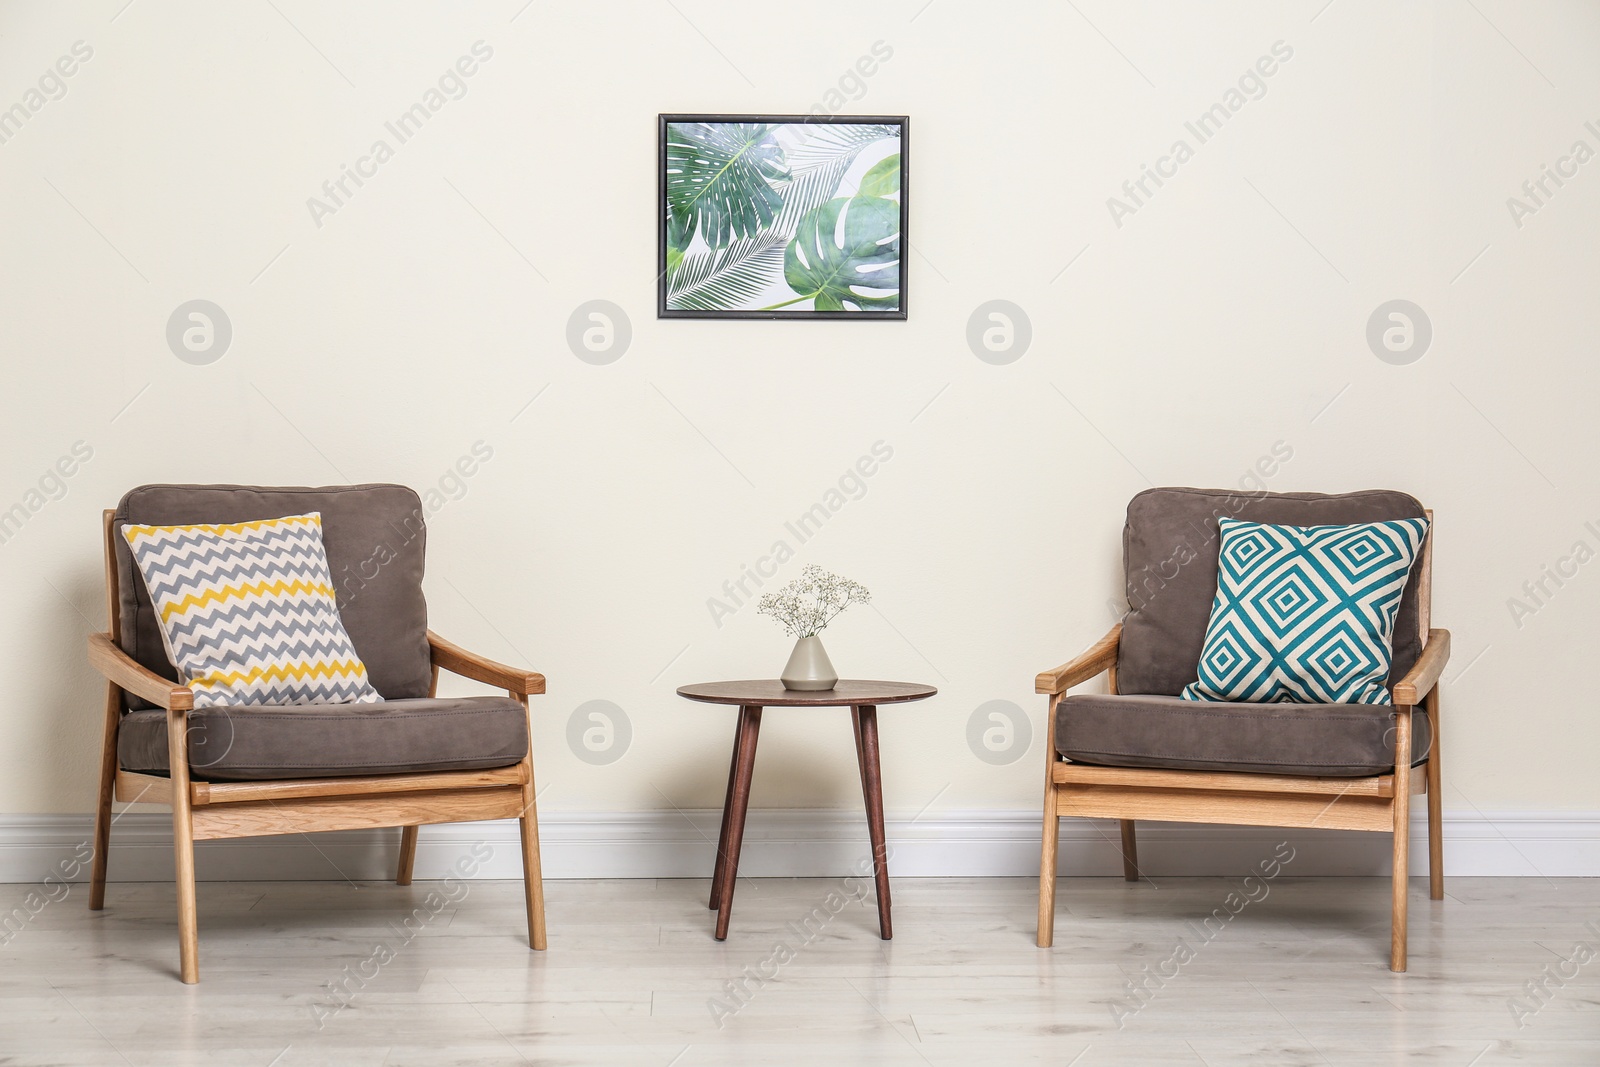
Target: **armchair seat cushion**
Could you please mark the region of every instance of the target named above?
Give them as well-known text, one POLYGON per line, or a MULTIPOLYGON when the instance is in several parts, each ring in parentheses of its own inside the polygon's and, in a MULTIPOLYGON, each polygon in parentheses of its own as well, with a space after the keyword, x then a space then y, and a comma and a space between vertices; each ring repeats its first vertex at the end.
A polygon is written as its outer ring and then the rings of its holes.
MULTIPOLYGON (((518 763, 529 751, 527 712, 517 699, 494 697, 396 699, 381 703, 199 708, 189 713, 188 747, 192 778, 211 781, 339 777, 399 773, 500 768, 518 763)), ((128 713, 121 721, 117 746, 125 770, 161 774, 169 773, 166 712, 158 709, 128 713)))
MULTIPOLYGON (((1059 754, 1075 761, 1106 766, 1246 772, 1325 777, 1360 777, 1392 772, 1395 713, 1389 708, 1371 705, 1256 704, 1188 701, 1165 695, 1073 695, 1062 700, 1057 710, 1056 737, 1059 754)), ((1419 710, 1413 717, 1412 748, 1414 763, 1424 762, 1432 741, 1427 716, 1419 710)))

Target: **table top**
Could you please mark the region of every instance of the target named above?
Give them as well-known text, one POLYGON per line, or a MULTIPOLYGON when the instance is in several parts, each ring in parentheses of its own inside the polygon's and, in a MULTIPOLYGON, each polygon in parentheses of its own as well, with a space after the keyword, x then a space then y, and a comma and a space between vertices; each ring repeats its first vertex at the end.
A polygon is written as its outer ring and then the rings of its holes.
POLYGON ((831 707, 890 704, 918 700, 937 695, 935 687, 915 683, 840 679, 831 690, 807 691, 787 690, 778 678, 711 682, 682 686, 677 691, 679 695, 692 700, 712 703, 758 707, 831 707))

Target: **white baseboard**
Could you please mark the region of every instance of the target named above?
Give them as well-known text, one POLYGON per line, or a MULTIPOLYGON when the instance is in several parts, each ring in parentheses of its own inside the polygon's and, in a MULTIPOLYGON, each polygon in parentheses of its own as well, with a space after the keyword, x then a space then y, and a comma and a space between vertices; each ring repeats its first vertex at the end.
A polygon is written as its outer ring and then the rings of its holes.
MULTIPOLYGON (((540 820, 544 871, 548 878, 710 877, 720 816, 715 810, 544 814, 540 820)), ((1387 875, 1390 835, 1341 831, 1144 823, 1139 828, 1140 865, 1151 875, 1241 875, 1271 853, 1276 842, 1289 839, 1297 848, 1294 875, 1387 875)), ((1446 873, 1461 876, 1600 876, 1600 813, 1479 813, 1445 814, 1446 873)), ((1033 811, 957 812, 887 823, 894 876, 1036 876, 1041 816, 1033 811)), ((397 830, 368 830, 199 842, 196 871, 201 880, 370 880, 391 878, 399 841, 397 830)), ((847 873, 871 856, 862 815, 836 810, 769 809, 751 812, 741 856, 741 873, 750 876, 835 876, 847 873)), ((0 882, 39 882, 92 840, 91 815, 0 815, 0 882)), ((416 878, 439 878, 480 841, 493 850, 477 877, 519 878, 519 840, 515 821, 424 826, 420 831, 416 878)), ((113 881, 166 881, 172 877, 171 824, 165 812, 139 811, 120 815, 112 830, 109 876, 113 881)), ((1061 824, 1061 872, 1107 876, 1121 874, 1115 822, 1068 819, 1061 824)), ((1426 823, 1418 818, 1413 829, 1412 873, 1426 873, 1426 823)))

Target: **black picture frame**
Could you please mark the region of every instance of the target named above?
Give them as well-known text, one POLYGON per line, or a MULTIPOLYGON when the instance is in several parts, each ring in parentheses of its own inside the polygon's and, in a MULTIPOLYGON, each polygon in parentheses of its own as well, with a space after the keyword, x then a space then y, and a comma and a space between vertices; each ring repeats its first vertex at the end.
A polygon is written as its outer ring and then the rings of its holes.
POLYGON ((658 223, 657 284, 657 319, 732 319, 783 320, 904 321, 908 319, 909 185, 909 116, 676 114, 661 113, 658 117, 658 177, 656 210, 658 223), (901 164, 899 189, 901 258, 898 307, 891 311, 847 310, 764 310, 750 309, 708 310, 668 308, 667 245, 667 126, 674 123, 743 123, 865 125, 891 125, 899 127, 901 164))

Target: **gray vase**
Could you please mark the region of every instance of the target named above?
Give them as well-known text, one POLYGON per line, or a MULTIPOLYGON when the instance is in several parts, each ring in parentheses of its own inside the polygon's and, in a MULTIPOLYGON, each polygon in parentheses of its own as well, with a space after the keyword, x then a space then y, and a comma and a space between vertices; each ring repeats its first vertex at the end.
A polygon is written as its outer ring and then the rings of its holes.
POLYGON ((818 636, 814 635, 798 639, 780 679, 787 690, 797 691, 825 691, 833 688, 839 678, 818 636))

